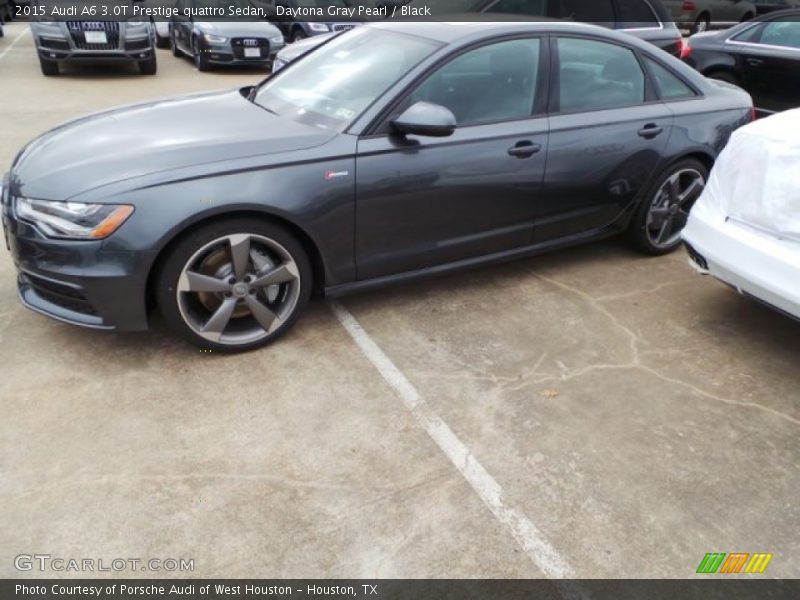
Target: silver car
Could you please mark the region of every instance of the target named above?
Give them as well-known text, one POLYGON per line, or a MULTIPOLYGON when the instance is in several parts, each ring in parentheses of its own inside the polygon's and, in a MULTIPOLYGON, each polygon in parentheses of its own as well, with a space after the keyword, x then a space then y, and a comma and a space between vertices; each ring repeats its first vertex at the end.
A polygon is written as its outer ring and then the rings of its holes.
POLYGON ((154 33, 152 25, 149 21, 130 21, 126 22, 108 21, 31 21, 31 28, 42 71, 45 76, 54 76, 60 73, 60 64, 67 62, 136 62, 141 73, 145 75, 154 75, 157 70, 154 33))
POLYGON ((677 25, 690 29, 692 34, 708 30, 712 27, 725 27, 753 19, 757 14, 757 9, 753 2, 742 0, 663 0, 663 4, 670 12, 677 25))

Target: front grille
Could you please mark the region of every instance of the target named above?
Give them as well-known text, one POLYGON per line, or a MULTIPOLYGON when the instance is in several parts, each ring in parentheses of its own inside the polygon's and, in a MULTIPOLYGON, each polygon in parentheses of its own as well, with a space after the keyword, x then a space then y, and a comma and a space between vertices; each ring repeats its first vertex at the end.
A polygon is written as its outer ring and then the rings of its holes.
POLYGON ((265 38, 233 38, 231 42, 233 52, 235 59, 253 59, 257 57, 245 56, 245 49, 250 48, 259 48, 259 58, 268 58, 269 56, 270 47, 269 40, 265 38))
POLYGON ((43 48, 65 51, 70 51, 70 46, 68 42, 64 40, 59 40, 47 38, 41 38, 41 44, 43 48))
POLYGON ((36 276, 29 273, 24 273, 23 278, 39 296, 45 300, 68 310, 92 316, 97 316, 97 312, 83 295, 77 289, 36 276))
POLYGON ((81 50, 99 51, 102 50, 115 50, 119 49, 120 41, 119 23, 111 21, 67 21, 67 27, 75 47, 81 50), (87 43, 86 38, 86 32, 103 32, 106 36, 107 43, 87 43))

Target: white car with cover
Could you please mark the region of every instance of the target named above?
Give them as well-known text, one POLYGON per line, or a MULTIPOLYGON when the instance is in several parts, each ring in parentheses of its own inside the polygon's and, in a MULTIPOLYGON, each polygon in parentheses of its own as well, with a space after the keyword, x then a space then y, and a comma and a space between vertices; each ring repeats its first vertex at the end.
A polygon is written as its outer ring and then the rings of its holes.
POLYGON ((800 319, 800 108, 748 124, 733 133, 728 144, 718 158, 707 185, 692 209, 683 237, 690 255, 692 266, 701 273, 711 275, 736 289, 793 317, 800 319))

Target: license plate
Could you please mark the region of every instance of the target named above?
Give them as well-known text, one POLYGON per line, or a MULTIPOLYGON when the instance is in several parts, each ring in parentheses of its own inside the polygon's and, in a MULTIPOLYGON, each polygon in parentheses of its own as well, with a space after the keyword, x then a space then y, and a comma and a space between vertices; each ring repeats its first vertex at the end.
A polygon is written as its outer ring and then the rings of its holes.
POLYGON ((244 56, 247 58, 260 58, 261 54, 260 49, 258 48, 245 48, 244 51, 244 56))
POLYGON ((93 44, 107 44, 107 37, 105 32, 87 31, 84 32, 85 38, 86 43, 93 44))

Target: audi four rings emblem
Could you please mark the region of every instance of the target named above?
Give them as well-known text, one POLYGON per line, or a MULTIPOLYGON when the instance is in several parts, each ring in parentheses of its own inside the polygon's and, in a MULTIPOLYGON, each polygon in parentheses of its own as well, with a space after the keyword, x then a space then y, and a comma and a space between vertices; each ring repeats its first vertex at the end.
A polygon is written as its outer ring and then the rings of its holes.
POLYGON ((243 41, 243 45, 248 46, 257 46, 259 42, 255 39, 244 39, 243 41))
POLYGON ((100 31, 104 30, 104 22, 83 22, 82 26, 84 31, 100 31))

